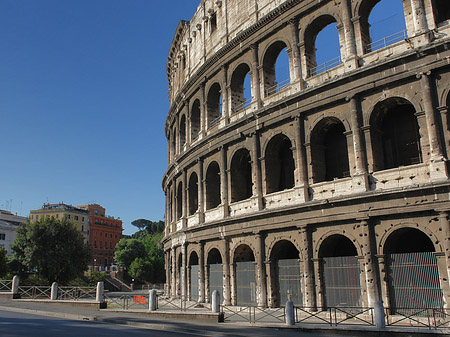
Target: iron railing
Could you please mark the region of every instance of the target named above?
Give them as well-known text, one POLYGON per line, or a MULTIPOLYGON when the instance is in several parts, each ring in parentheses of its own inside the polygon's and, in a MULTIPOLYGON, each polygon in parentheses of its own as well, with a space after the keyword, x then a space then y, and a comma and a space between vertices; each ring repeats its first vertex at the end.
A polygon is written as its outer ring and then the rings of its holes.
POLYGON ((232 109, 232 113, 236 113, 247 108, 251 105, 252 99, 253 98, 250 98, 246 100, 245 101, 238 104, 234 105, 232 109))
POLYGON ((12 290, 12 280, 0 280, 0 292, 11 292, 12 290))
POLYGON ((285 308, 262 308, 250 306, 246 307, 232 306, 221 306, 221 313, 223 313, 224 319, 225 322, 230 321, 255 323, 259 322, 272 323, 286 323, 285 316, 286 318, 285 308))
POLYGON ((132 309, 148 309, 148 305, 149 295, 124 295, 114 296, 104 295, 104 301, 107 302, 107 308, 127 310, 132 309))
POLYGON ((95 300, 96 298, 96 287, 58 287, 58 294, 57 299, 60 300, 71 300, 75 301, 84 300, 95 300))
POLYGON ((287 79, 278 83, 276 83, 272 86, 268 87, 266 90, 266 95, 268 96, 279 92, 290 84, 290 78, 287 79))
POLYGON ((321 64, 315 67, 308 69, 308 77, 311 77, 319 74, 338 66, 342 64, 343 62, 341 56, 339 56, 335 58, 321 64))
POLYGON ((385 309, 386 321, 386 326, 397 327, 425 327, 431 329, 450 328, 450 309, 438 308, 396 308, 394 312, 390 309, 385 309))
POLYGON ((391 45, 397 42, 407 39, 407 34, 406 30, 402 30, 404 31, 401 31, 383 38, 383 39, 378 40, 366 45, 365 48, 365 53, 367 53, 375 51, 383 48, 389 45, 391 45))
POLYGON ((47 286, 19 286, 18 291, 19 289, 20 298, 25 299, 50 299, 51 297, 51 287, 47 286))

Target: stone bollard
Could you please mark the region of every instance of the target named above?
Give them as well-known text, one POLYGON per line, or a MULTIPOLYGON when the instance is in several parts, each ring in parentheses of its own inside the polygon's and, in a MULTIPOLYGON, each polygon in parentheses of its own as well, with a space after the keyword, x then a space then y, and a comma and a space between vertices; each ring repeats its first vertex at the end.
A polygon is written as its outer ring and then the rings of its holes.
POLYGON ((104 287, 104 283, 103 282, 99 282, 97 283, 96 296, 96 302, 100 303, 103 302, 104 287))
POLYGON ((51 287, 51 298, 49 298, 53 301, 57 300, 58 292, 58 284, 57 282, 53 282, 52 286, 51 287))
POLYGON ((19 293, 19 283, 20 281, 19 276, 15 275, 13 278, 12 283, 11 292, 13 296, 13 297, 19 293))
POLYGON ((216 290, 214 290, 212 294, 211 309, 213 313, 219 313, 220 311, 220 295, 218 291, 216 290))
POLYGON ((293 302, 292 300, 288 300, 286 303, 285 311, 286 313, 286 325, 293 326, 295 325, 294 306, 293 302))
POLYGON ((157 296, 156 291, 157 290, 153 289, 149 291, 149 311, 155 311, 157 306, 156 307, 157 301, 157 296))
POLYGON ((385 315, 383 303, 380 301, 376 301, 374 304, 374 308, 375 324, 378 329, 384 329, 385 327, 385 315))

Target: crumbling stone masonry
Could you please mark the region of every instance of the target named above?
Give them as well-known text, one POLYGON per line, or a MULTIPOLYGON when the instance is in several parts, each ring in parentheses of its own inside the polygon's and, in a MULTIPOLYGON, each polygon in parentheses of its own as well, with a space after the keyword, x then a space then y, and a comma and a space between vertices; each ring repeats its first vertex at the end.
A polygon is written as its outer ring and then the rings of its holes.
POLYGON ((181 21, 174 36, 167 63, 170 107, 165 126, 168 143, 168 167, 162 182, 166 200, 164 245, 166 268, 166 293, 173 297, 181 296, 201 302, 210 301, 212 289, 222 289, 221 300, 228 305, 280 306, 290 296, 296 304, 312 308, 332 306, 370 306, 381 299, 386 307, 425 306, 447 307, 450 303, 450 187, 448 159, 450 152, 450 12, 447 0, 402 0, 407 35, 394 43, 377 46, 371 40, 368 17, 379 0, 202 0, 191 21, 181 21), (330 69, 317 68, 315 41, 317 34, 330 23, 337 23, 341 57, 330 69), (277 78, 276 65, 281 53, 288 53, 289 79, 277 78), (427 265, 427 277, 417 278, 422 265, 427 265), (406 287, 413 291, 408 296, 401 291, 406 287), (406 278, 396 271, 406 270, 406 278))

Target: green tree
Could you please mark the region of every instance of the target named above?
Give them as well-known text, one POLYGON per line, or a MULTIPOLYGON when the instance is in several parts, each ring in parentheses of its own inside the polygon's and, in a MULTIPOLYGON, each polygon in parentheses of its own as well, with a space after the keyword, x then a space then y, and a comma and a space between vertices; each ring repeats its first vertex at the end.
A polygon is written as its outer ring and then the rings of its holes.
POLYGON ((1 277, 5 276, 8 272, 8 262, 7 253, 5 249, 4 248, 0 248, 0 277, 1 277))
POLYGON ((84 242, 84 236, 66 217, 61 220, 50 218, 43 218, 36 222, 20 225, 18 231, 16 240, 12 247, 14 253, 15 259, 30 270, 36 270, 40 277, 47 279, 50 283, 55 282, 63 283, 72 280, 86 270, 91 257, 91 250, 87 243, 84 242))
POLYGON ((160 242, 163 236, 163 233, 150 234, 146 231, 140 231, 133 238, 121 239, 116 246, 115 260, 119 265, 127 268, 130 276, 142 282, 150 282, 154 283, 159 282, 163 282, 165 277, 164 268, 164 258, 163 251, 160 246, 160 242))

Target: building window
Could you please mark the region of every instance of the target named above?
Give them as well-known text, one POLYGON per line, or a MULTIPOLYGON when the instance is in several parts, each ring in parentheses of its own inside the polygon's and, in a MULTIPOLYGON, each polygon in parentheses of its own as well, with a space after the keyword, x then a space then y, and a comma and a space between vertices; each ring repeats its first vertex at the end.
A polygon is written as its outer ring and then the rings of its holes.
POLYGON ((101 231, 100 233, 100 237, 102 237, 103 233, 101 231))
POLYGON ((66 217, 69 219, 71 218, 70 214, 66 217))
POLYGON ((215 30, 216 32, 217 26, 217 17, 216 13, 214 13, 211 15, 210 22, 210 31, 212 34, 215 30))
POLYGON ((110 236, 111 240, 113 237, 113 235, 111 233, 110 236))
POLYGON ((115 236, 116 240, 117 238, 117 233, 115 236))
POLYGON ((74 217, 77 222, 78 220, 78 216, 76 216, 74 217))
POLYGON ((83 216, 82 218, 82 222, 86 221, 85 220, 83 216))
POLYGON ((95 210, 95 215, 98 215, 98 210, 95 210))
POLYGON ((6 240, 6 236, 5 233, 0 233, 0 240, 6 240))
POLYGON ((95 239, 94 244, 94 248, 97 248, 97 243, 95 239))
POLYGON ((94 236, 96 236, 96 231, 94 231, 94 236))
POLYGON ((82 225, 81 230, 83 233, 84 231, 84 225, 82 225))
POLYGON ((105 240, 105 249, 107 249, 107 242, 105 240))
POLYGON ((58 219, 59 218, 59 214, 57 214, 54 216, 58 219))

